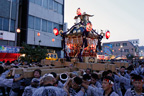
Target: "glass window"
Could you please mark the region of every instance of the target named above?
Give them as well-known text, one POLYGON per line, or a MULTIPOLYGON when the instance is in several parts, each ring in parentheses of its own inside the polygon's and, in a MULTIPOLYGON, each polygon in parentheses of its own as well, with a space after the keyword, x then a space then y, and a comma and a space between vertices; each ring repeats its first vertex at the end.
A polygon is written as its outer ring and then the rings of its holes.
POLYGON ((49 0, 49 9, 51 9, 52 11, 53 7, 53 0, 49 0))
POLYGON ((28 23, 28 27, 32 29, 34 29, 34 17, 33 16, 29 16, 28 23))
POLYGON ((0 18, 0 30, 2 30, 2 18, 0 18))
POLYGON ((46 20, 42 20, 42 31, 47 32, 47 21, 46 20))
POLYGON ((0 45, 8 45, 8 41, 4 40, 0 40, 0 45))
POLYGON ((42 0, 35 0, 35 4, 37 4, 41 6, 42 4, 42 0))
POLYGON ((48 0, 43 0, 43 6, 44 8, 48 8, 48 0))
POLYGON ((34 3, 34 0, 30 0, 30 2, 34 3))
POLYGON ((40 30, 40 18, 37 18, 36 16, 35 21, 35 28, 36 30, 40 30))
POLYGON ((63 25, 59 25, 59 30, 63 30, 63 25))
POLYGON ((54 2, 54 11, 56 11, 57 13, 58 9, 58 3, 56 2, 54 2))
POLYGON ((116 46, 120 46, 120 43, 116 43, 116 46))
POLYGON ((62 7, 62 4, 59 4, 58 2, 58 13, 61 14, 62 14, 62 9, 63 11, 62 7))
POLYGON ((59 31, 59 24, 55 23, 54 24, 53 28, 57 28, 59 31))
POLYGON ((3 20, 3 29, 4 31, 8 31, 9 29, 9 20, 5 18, 3 20))
POLYGON ((129 49, 124 49, 124 52, 129 52, 129 49))
POLYGON ((9 46, 14 46, 15 44, 15 42, 11 41, 9 41, 9 46))
POLYGON ((127 46, 127 43, 123 43, 123 46, 127 46))
POLYGON ((47 29, 48 27, 48 32, 51 33, 53 32, 52 23, 53 22, 48 21, 48 25, 47 29))
POLYGON ((11 32, 14 32, 15 28, 15 21, 13 20, 11 20, 11 24, 10 29, 11 32))
POLYGON ((12 0, 12 2, 16 2, 16 0, 12 0))

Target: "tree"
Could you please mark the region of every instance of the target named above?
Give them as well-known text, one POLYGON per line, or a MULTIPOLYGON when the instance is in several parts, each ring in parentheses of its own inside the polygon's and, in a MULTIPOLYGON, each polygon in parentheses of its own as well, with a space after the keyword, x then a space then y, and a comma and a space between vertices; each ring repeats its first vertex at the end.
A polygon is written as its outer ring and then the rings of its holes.
POLYGON ((42 48, 39 46, 35 47, 35 48, 27 44, 23 43, 22 46, 21 50, 20 51, 21 54, 25 54, 25 57, 21 57, 22 62, 23 61, 26 61, 30 63, 31 62, 39 62, 43 59, 46 58, 47 50, 46 48, 42 48))
POLYGON ((131 54, 128 54, 126 55, 127 59, 131 60, 135 57, 131 54))

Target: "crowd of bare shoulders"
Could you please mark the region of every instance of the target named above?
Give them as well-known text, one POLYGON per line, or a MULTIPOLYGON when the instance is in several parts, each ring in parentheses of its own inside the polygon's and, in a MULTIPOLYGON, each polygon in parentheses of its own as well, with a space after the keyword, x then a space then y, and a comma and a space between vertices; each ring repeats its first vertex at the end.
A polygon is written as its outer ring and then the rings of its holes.
MULTIPOLYGON (((49 65, 51 72, 49 71, 48 70, 46 74, 42 74, 43 70, 42 68, 46 68, 47 66, 42 65, 39 63, 33 63, 29 64, 26 62, 19 62, 15 61, 11 63, 9 62, 1 62, 0 67, 0 94, 3 96, 144 96, 144 85, 143 87, 144 79, 143 81, 144 75, 144 61, 140 60, 137 64, 131 63, 130 62, 128 67, 122 66, 114 72, 110 71, 112 70, 102 71, 98 72, 90 69, 90 68, 85 69, 71 70, 71 72, 70 72, 58 67, 59 69, 57 70, 63 70, 63 72, 59 71, 62 73, 58 73, 53 69, 51 69, 55 66, 53 64, 49 65), (20 69, 24 70, 21 72, 27 72, 29 68, 33 68, 33 73, 32 77, 25 77, 23 73, 17 73, 15 70, 20 69)), ((68 65, 70 66, 61 66, 61 67, 65 68, 69 68, 71 69, 76 67, 72 64, 68 65)))

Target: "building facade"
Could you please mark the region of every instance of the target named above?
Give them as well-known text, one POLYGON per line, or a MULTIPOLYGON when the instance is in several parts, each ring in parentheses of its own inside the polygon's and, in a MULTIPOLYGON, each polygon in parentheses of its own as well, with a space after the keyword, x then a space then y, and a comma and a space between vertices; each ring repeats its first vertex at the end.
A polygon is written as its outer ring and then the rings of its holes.
POLYGON ((11 46, 15 46, 16 44, 15 40, 16 38, 15 31, 17 24, 17 20, 18 22, 17 17, 17 9, 18 11, 17 7, 17 3, 16 0, 0 0, 0 45, 11 46))
POLYGON ((23 41, 24 42, 34 47, 39 45, 42 47, 47 47, 47 49, 49 53, 53 53, 54 52, 58 54, 58 57, 62 57, 63 55, 61 50, 62 50, 61 40, 62 40, 61 36, 55 36, 53 32, 53 28, 57 28, 59 30, 63 30, 64 18, 64 0, 0 0, 0 45, 9 46, 22 46, 23 41), (20 31, 18 34, 17 29, 20 29, 20 31))
POLYGON ((18 27, 21 31, 17 36, 17 45, 22 46, 20 45, 24 42, 30 45, 35 46, 39 45, 42 46, 47 47, 49 53, 50 52, 56 52, 58 55, 58 57, 61 57, 61 48, 62 50, 61 39, 62 39, 61 36, 55 36, 53 32, 53 28, 58 28, 56 29, 61 30, 63 29, 64 19, 64 0, 21 0, 19 4, 19 18, 18 27))
POLYGON ((125 58, 126 56, 126 55, 130 54, 134 56, 137 56, 139 53, 139 49, 138 51, 137 46, 134 46, 131 42, 127 41, 116 41, 118 42, 113 42, 103 43, 101 52, 99 52, 99 54, 109 56, 110 55, 114 55, 117 59, 117 57, 121 57, 125 58))

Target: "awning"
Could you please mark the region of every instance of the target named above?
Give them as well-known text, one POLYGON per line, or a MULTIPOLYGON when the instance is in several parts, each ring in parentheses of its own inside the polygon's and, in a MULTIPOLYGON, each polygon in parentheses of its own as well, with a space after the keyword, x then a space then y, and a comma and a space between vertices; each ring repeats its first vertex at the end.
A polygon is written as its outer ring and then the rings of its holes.
POLYGON ((10 62, 14 60, 18 60, 17 59, 20 55, 20 53, 0 53, 0 61, 6 60, 5 61, 5 62, 10 61, 10 62))

